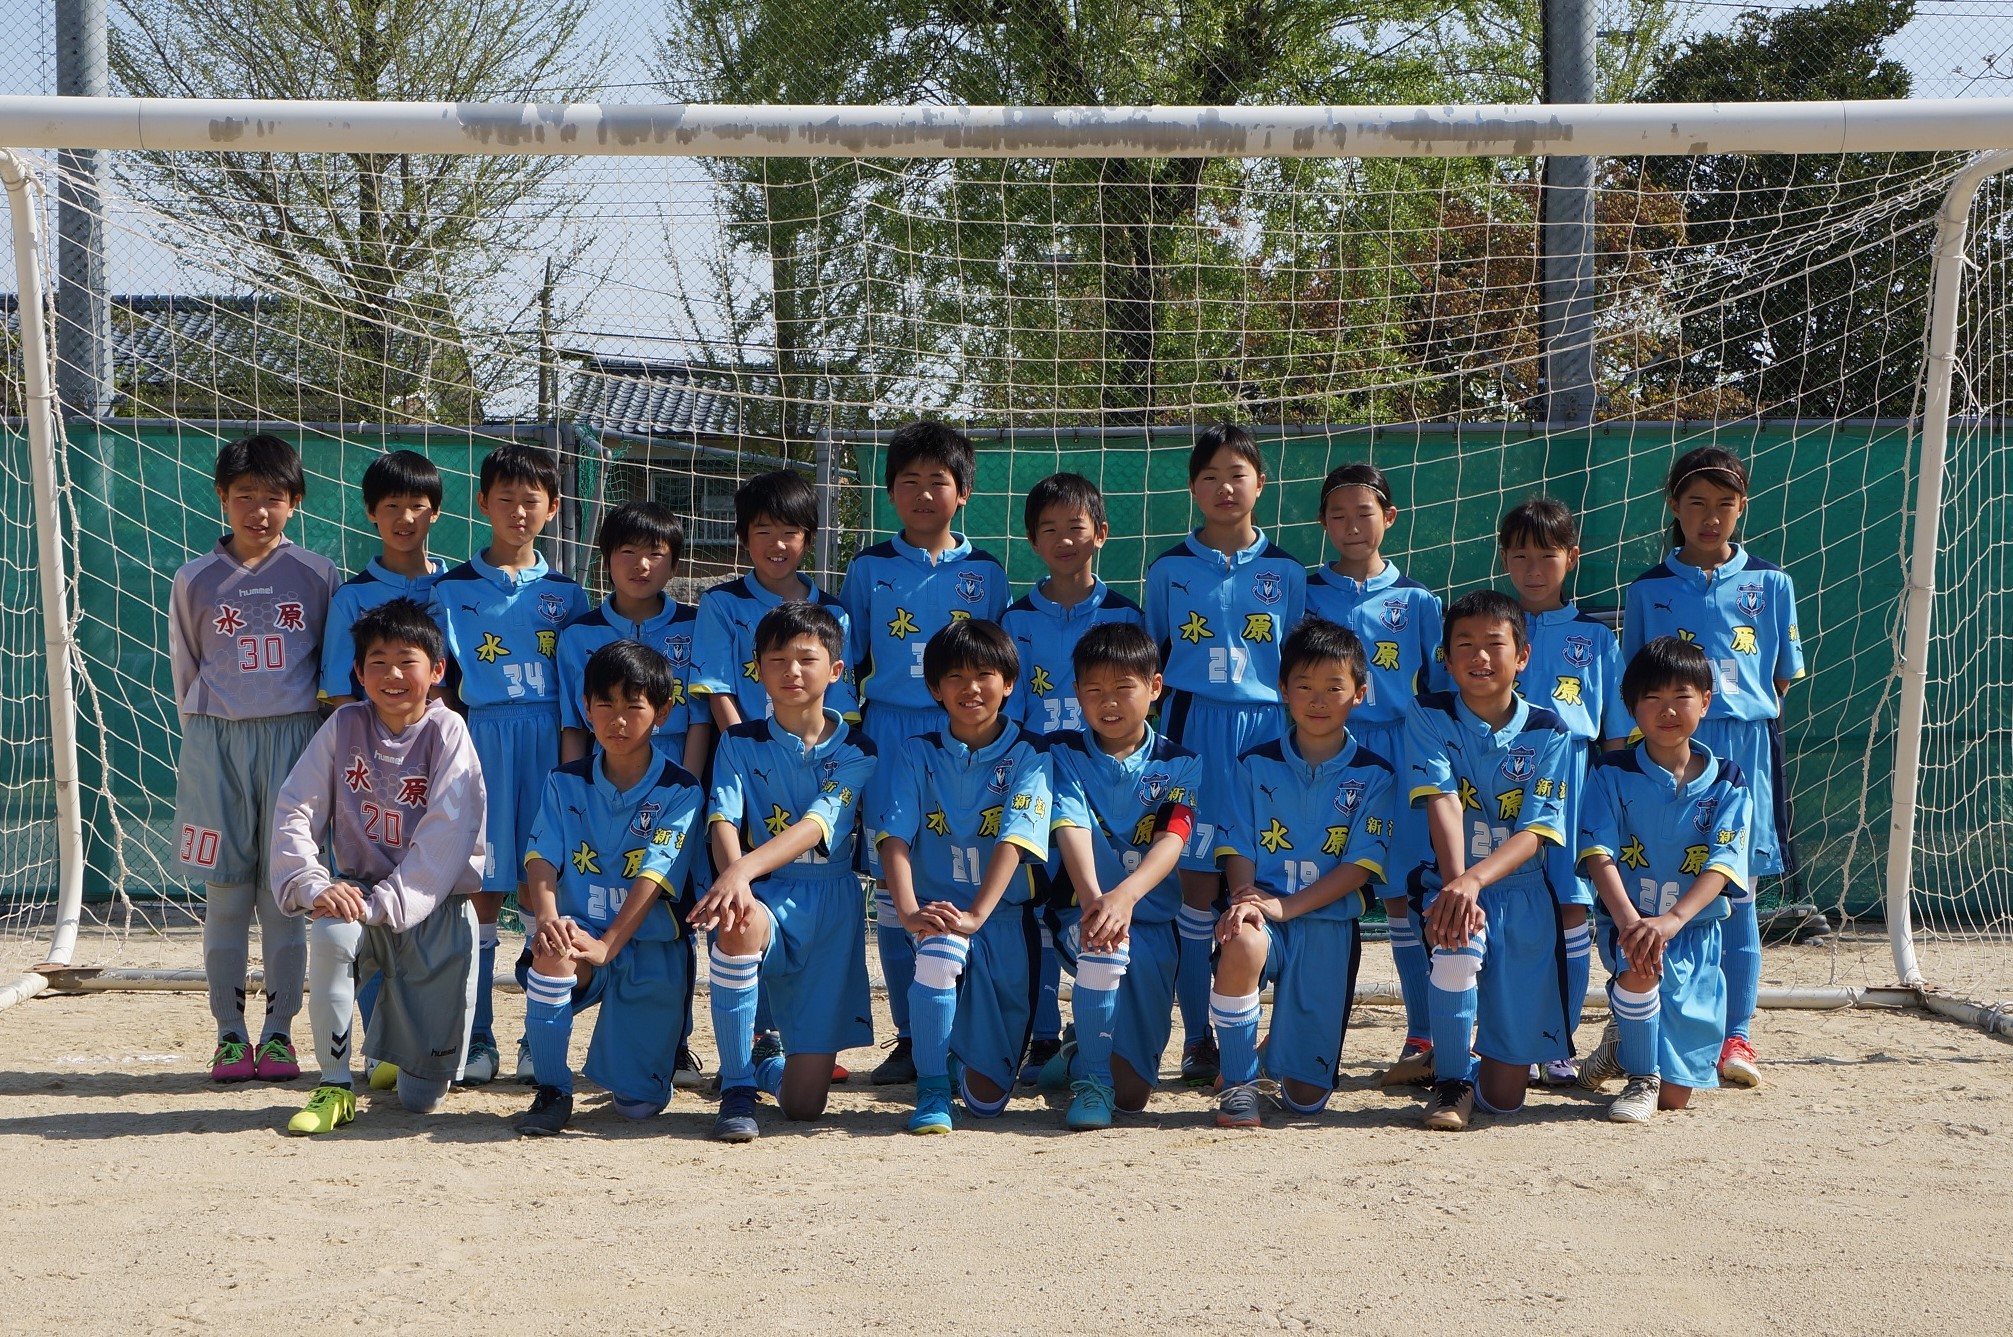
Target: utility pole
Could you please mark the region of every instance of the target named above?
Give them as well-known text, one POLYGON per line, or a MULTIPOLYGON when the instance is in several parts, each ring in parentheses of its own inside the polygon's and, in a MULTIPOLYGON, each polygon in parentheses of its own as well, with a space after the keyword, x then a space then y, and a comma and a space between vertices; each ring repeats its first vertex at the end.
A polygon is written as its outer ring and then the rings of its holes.
MULTIPOLYGON (((102 188, 106 154, 98 150, 61 150, 58 154, 58 183, 56 329, 56 388, 64 417, 100 418, 109 414, 112 398, 110 305, 106 288, 102 217, 102 188)), ((58 96, 101 97, 109 95, 106 0, 54 0, 58 96)))
MULTIPOLYGON (((1592 422, 1595 406, 1594 353, 1595 277, 1595 158, 1545 156, 1541 198, 1541 334, 1546 420, 1554 426, 1583 426, 1592 422)), ((1544 102, 1552 104, 1590 104, 1596 101, 1596 29, 1591 0, 1543 0, 1544 102)))

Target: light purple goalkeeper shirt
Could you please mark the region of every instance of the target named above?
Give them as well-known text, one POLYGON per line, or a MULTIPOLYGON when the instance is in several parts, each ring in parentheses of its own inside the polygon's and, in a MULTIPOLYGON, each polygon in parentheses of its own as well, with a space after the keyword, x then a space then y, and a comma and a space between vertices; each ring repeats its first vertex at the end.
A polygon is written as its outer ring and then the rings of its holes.
POLYGON ((331 596, 342 578, 330 559, 285 540, 254 569, 241 565, 229 554, 227 534, 211 552, 184 565, 174 576, 170 605, 169 648, 176 702, 181 715, 208 715, 234 720, 275 717, 315 710, 319 684, 321 642, 331 596))
POLYGON ((320 728, 282 786, 276 808, 270 864, 273 891, 283 910, 306 915, 319 895, 337 880, 355 883, 367 893, 366 922, 400 932, 425 919, 451 895, 481 891, 487 790, 465 722, 436 698, 419 721, 400 733, 391 733, 368 700, 340 707, 320 728), (329 859, 324 863, 320 846, 326 833, 329 859))

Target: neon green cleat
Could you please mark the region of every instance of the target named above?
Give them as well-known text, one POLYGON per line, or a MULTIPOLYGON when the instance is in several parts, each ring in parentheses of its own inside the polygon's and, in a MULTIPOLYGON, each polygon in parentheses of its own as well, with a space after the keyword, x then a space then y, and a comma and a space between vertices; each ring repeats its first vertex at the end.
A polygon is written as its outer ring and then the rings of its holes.
POLYGON ((387 1061, 381 1061, 374 1064, 369 1075, 368 1086, 372 1091, 390 1091, 396 1089, 399 1070, 395 1064, 387 1061))
POLYGON ((291 1118, 287 1132, 299 1135, 325 1134, 355 1119, 355 1095, 349 1087, 324 1083, 315 1088, 305 1109, 291 1118))

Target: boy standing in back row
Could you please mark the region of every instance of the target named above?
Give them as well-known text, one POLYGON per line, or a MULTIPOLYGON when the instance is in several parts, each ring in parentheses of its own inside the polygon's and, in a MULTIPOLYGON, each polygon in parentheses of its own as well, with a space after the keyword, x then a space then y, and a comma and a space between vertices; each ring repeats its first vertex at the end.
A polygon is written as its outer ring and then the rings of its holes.
MULTIPOLYGON (((890 440, 884 475, 890 501, 903 526, 898 536, 859 553, 849 566, 841 592, 849 623, 849 653, 862 710, 862 728, 882 758, 897 758, 903 739, 943 728, 946 717, 924 676, 924 647, 953 620, 976 619, 997 622, 1009 603, 1004 565, 950 528, 971 494, 976 472, 975 452, 967 437, 940 422, 918 421, 899 429, 890 440)), ((875 1085, 914 1081, 908 995, 915 972, 915 949, 900 922, 884 882, 876 888, 876 938, 897 1036, 891 1055, 870 1076, 875 1085)), ((880 877, 873 830, 863 854, 867 872, 880 877)))
POLYGON ((488 548, 439 578, 428 611, 441 630, 456 673, 453 688, 468 712, 469 728, 488 788, 485 878, 473 902, 481 928, 477 994, 464 1081, 475 1086, 495 1079, 500 1061, 493 1033, 492 992, 500 913, 507 894, 522 893, 521 863, 547 775, 558 762, 560 722, 556 655, 559 631, 586 611, 586 596, 572 579, 552 571, 535 547, 539 534, 556 513, 560 494, 559 468, 548 451, 512 443, 490 452, 481 465, 476 506, 492 526, 488 548))
POLYGON ((284 527, 304 498, 305 478, 299 454, 285 441, 262 433, 229 443, 218 452, 214 484, 230 530, 209 553, 183 566, 174 576, 169 613, 169 658, 183 738, 178 766, 175 821, 181 866, 205 882, 204 963, 217 1040, 211 1071, 213 1081, 290 1080, 300 1072, 288 1030, 302 1000, 307 950, 302 923, 279 912, 266 876, 275 800, 285 777, 316 732, 320 642, 338 569, 327 559, 287 540, 284 527), (246 1041, 245 992, 250 926, 255 914, 261 927, 267 1015, 256 1053, 246 1041))

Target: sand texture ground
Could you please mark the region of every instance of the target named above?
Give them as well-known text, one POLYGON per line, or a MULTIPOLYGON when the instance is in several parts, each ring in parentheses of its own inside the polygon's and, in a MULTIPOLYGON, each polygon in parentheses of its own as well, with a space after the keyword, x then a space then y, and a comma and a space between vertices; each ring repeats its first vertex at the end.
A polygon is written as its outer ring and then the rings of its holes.
MULTIPOLYGON (((1526 1112, 1455 1137, 1417 1129, 1418 1097, 1378 1091, 1373 1066, 1397 1049, 1396 1012, 1359 1008, 1341 1091, 1322 1117, 1269 1116, 1264 1131, 1217 1131, 1209 1098, 1176 1087, 1110 1133, 1070 1136, 1044 1100, 1018 1099, 1004 1118, 932 1140, 902 1135, 905 1089, 842 1086, 822 1127, 792 1127, 771 1108, 760 1142, 739 1148, 707 1142, 713 1104, 686 1092, 649 1125, 628 1125, 586 1087, 573 1134, 522 1142, 508 1128, 528 1094, 512 1084, 454 1093, 442 1114, 416 1117, 379 1098, 340 1134, 308 1141, 281 1133, 311 1085, 215 1087, 205 1079, 211 1024, 198 994, 38 998, 0 1016, 0 1330, 24 1333, 358 1331, 899 1333, 1584 1332, 1989 1333, 2013 1331, 2013 1046, 1909 1011, 1769 1012, 1759 1022, 1764 1089, 1702 1094, 1693 1110, 1636 1129, 1601 1122, 1602 1099, 1536 1092, 1526 1112)), ((1772 950, 1769 982, 1822 982, 1838 969, 1822 947, 1772 950)), ((514 1038, 523 1001, 499 996, 499 1026, 514 1038)), ((699 1049, 711 1058, 702 994, 699 1049)))

